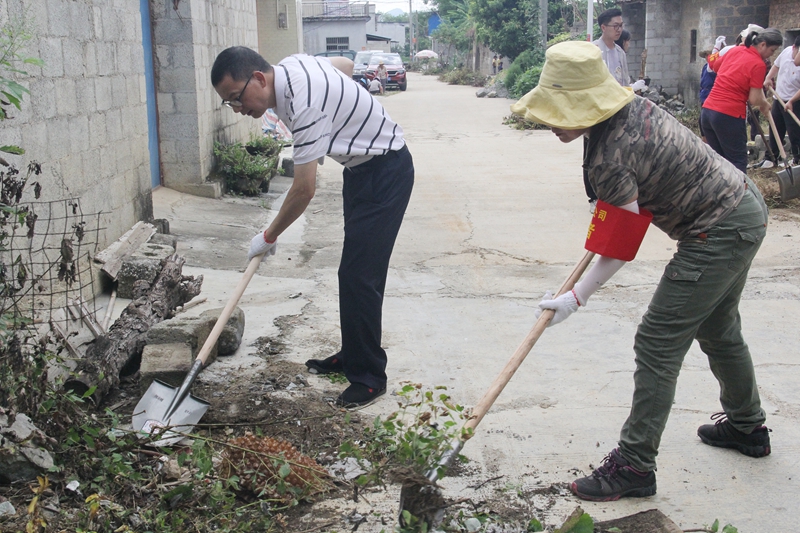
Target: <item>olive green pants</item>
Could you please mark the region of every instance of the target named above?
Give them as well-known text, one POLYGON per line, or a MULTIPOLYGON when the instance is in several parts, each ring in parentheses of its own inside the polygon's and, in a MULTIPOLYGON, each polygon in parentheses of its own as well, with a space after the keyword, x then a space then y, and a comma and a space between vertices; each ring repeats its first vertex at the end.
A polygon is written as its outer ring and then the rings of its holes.
POLYGON ((761 408, 750 352, 742 336, 738 306, 750 266, 766 234, 767 209, 757 188, 748 179, 748 188, 737 209, 704 234, 679 241, 676 253, 668 264, 636 334, 634 347, 636 366, 634 377, 635 388, 630 415, 622 428, 619 445, 623 456, 639 471, 656 470, 655 458, 674 398, 677 380, 685 356, 695 338, 708 358, 711 370, 719 383, 721 405, 732 425, 738 430, 748 433, 765 422, 765 413, 761 408))

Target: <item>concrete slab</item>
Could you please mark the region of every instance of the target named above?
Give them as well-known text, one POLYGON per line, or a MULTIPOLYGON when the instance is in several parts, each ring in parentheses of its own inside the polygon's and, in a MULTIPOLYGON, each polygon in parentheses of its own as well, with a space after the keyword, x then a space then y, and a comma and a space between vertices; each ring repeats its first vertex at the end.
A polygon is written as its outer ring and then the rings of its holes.
MULTIPOLYGON (((544 291, 557 288, 582 254, 590 214, 581 181, 581 143, 562 144, 548 131, 516 131, 502 124, 511 100, 475 98, 474 88, 449 86, 410 72, 409 90, 381 99, 391 116, 403 126, 416 167, 416 186, 393 255, 385 299, 383 343, 389 355, 390 391, 411 380, 429 388, 445 384, 457 404, 474 405, 533 325, 535 307, 544 291)), ((796 529, 794 513, 800 481, 800 406, 796 391, 800 368, 794 353, 798 344, 800 229, 793 213, 773 211, 769 233, 753 268, 740 308, 772 434, 773 455, 757 460, 701 444, 695 430, 719 409, 718 387, 698 346, 693 346, 685 360, 674 407, 660 446, 657 496, 595 505, 563 493, 550 514, 563 519, 579 504, 596 519, 605 520, 657 508, 684 529, 701 527, 716 520, 735 525, 741 533, 796 529)), ((628 411, 633 388, 633 334, 676 243, 651 227, 639 255, 571 319, 545 333, 464 449, 473 466, 470 475, 443 480, 448 497, 492 498, 502 486, 546 487, 591 471, 614 446, 628 411), (503 477, 476 490, 467 487, 499 475, 503 477)), ((267 362, 255 355, 258 338, 283 334, 286 358, 297 363, 334 352, 339 344, 337 270, 342 241, 341 168, 330 160, 320 169, 317 194, 301 220, 279 239, 278 253, 262 265, 239 303, 248 318, 242 344, 234 356, 216 361, 199 378, 212 384, 244 379, 267 362)), ((244 270, 249 239, 270 220, 290 178, 274 178, 270 193, 258 199, 191 197, 164 189, 154 191, 155 215, 169 220, 179 251, 187 257, 186 273, 205 275, 203 293, 210 301, 187 312, 194 313, 222 305, 244 270)), ((396 511, 397 493, 391 491, 364 504, 389 515, 396 511)), ((385 416, 397 406, 389 394, 361 413, 385 416)), ((331 388, 329 382, 309 377, 310 386, 331 388)))

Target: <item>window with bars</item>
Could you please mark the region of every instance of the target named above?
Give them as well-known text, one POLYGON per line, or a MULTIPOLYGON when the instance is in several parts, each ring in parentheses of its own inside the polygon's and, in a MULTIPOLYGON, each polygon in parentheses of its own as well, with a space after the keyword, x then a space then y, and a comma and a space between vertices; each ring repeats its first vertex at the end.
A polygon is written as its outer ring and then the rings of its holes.
POLYGON ((326 37, 326 51, 349 50, 349 37, 326 37))
POLYGON ((697 35, 698 33, 696 29, 690 30, 690 60, 689 58, 690 63, 696 62, 697 54, 697 35))

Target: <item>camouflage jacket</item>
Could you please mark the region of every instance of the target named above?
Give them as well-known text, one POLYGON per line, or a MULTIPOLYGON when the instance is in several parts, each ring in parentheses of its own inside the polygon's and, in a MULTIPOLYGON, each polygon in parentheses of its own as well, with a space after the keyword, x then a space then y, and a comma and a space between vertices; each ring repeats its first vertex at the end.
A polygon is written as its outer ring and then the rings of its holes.
POLYGON ((653 224, 677 240, 704 232, 726 217, 739 203, 745 192, 745 175, 716 153, 695 134, 649 100, 638 97, 609 119, 591 128, 584 164, 598 198, 613 205, 620 206, 637 198, 638 204, 654 214, 653 224))

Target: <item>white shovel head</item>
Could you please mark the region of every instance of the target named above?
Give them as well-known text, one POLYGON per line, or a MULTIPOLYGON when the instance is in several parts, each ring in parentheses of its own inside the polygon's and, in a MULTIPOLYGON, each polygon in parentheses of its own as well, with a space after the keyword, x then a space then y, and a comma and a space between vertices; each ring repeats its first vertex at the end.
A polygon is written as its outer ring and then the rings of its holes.
POLYGON ((192 395, 188 395, 182 400, 168 420, 165 419, 166 412, 179 389, 158 380, 154 380, 135 408, 132 419, 132 424, 135 431, 142 435, 152 435, 158 438, 147 445, 154 446, 170 446, 186 437, 182 434, 192 431, 194 425, 198 423, 209 407, 209 403, 192 395))

